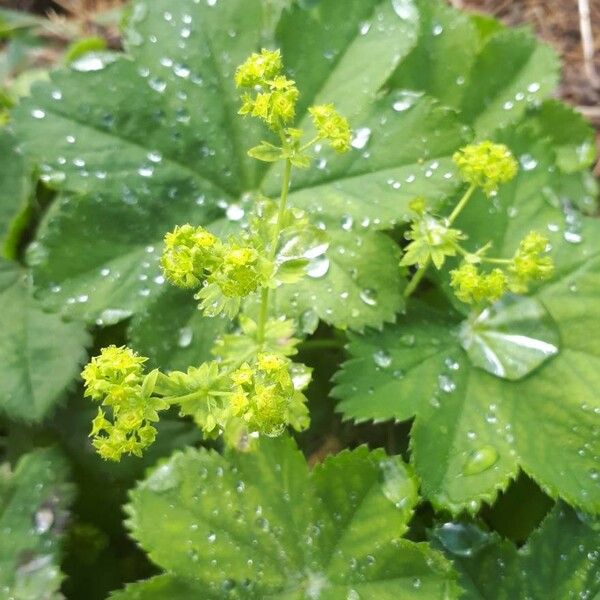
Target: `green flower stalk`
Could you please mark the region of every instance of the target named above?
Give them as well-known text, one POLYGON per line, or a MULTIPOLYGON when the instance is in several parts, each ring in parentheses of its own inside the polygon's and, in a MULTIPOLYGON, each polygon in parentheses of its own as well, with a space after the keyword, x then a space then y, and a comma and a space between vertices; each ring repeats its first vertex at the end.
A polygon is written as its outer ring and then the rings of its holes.
POLYGON ((238 319, 239 331, 217 338, 213 351, 215 359, 181 372, 144 371, 146 359, 127 348, 107 347, 84 368, 85 395, 102 404, 92 426, 93 445, 104 459, 117 460, 124 454, 140 455, 155 439, 159 412, 176 405, 181 415, 191 417, 207 438, 221 436, 227 444, 243 449, 250 447, 252 439, 259 435, 276 436, 289 427, 300 431, 308 426, 309 418, 303 391, 310 381, 310 369, 291 360, 300 340, 294 336, 295 324, 270 317, 271 289, 294 282, 305 274, 308 258, 278 256, 281 237, 299 236, 316 247, 327 247, 323 232, 312 225, 303 211, 287 209, 287 201, 293 167, 306 168, 311 164, 307 150, 318 141, 326 141, 337 153, 346 152, 350 147, 351 132, 347 121, 330 104, 309 108, 315 130, 313 138, 305 143, 302 131, 291 126, 295 118, 299 91, 294 82, 284 75, 280 51, 263 50, 250 56, 235 72, 235 85, 242 89, 240 115, 259 119, 275 134, 276 142, 265 141, 248 152, 251 157, 268 162, 282 161, 283 165, 281 194, 277 202, 265 198, 256 203, 247 227, 239 234, 223 239, 202 227, 185 224, 166 234, 160 264, 165 277, 172 284, 193 292, 205 316, 238 319), (256 320, 245 312, 257 304, 259 309, 256 320))

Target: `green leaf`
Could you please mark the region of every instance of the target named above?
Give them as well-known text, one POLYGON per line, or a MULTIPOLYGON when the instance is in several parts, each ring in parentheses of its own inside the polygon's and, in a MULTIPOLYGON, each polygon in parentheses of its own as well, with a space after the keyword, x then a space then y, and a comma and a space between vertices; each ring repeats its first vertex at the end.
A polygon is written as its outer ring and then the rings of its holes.
POLYGON ((23 157, 16 149, 16 141, 12 133, 6 129, 0 129, 0 154, 3 158, 0 162, 0 180, 2 184, 0 191, 0 255, 10 258, 14 258, 18 235, 24 223, 26 207, 31 185, 28 172, 23 157))
POLYGON ((587 169, 593 165, 596 158, 595 131, 582 115, 566 104, 555 100, 547 100, 526 120, 535 130, 537 135, 548 138, 551 142, 556 156, 556 164, 564 173, 571 173, 587 169))
POLYGON ((463 96, 464 85, 468 77, 478 49, 479 41, 475 26, 467 13, 458 11, 439 0, 420 0, 418 4, 420 12, 420 26, 419 37, 416 47, 398 69, 390 81, 390 85, 398 89, 406 89, 422 91, 451 107, 459 109, 463 96))
POLYGON ((528 108, 551 95, 558 82, 558 59, 550 47, 537 41, 527 29, 505 29, 495 20, 483 17, 471 17, 448 6, 440 0, 420 0, 418 4, 420 12, 420 31, 415 48, 401 64, 390 80, 389 85, 407 95, 407 100, 415 94, 425 93, 458 110, 462 121, 471 125, 479 138, 488 136, 497 129, 519 122, 528 108))
POLYGON ((409 598, 457 597, 457 589, 444 561, 425 545, 401 540, 417 499, 416 485, 408 469, 398 458, 388 457, 380 450, 370 452, 364 447, 342 453, 309 472, 304 458, 288 437, 275 439, 262 439, 258 451, 249 453, 233 452, 226 457, 204 450, 179 453, 153 471, 131 494, 129 525, 134 536, 155 562, 175 575, 201 582, 206 590, 215 594, 224 589, 249 589, 259 598, 296 598, 320 595, 334 600, 350 597, 409 598))
POLYGON ((216 338, 228 330, 230 323, 222 318, 206 318, 198 309, 198 303, 188 291, 172 288, 167 290, 132 319, 128 332, 131 345, 141 355, 149 357, 151 366, 169 370, 186 370, 191 365, 198 365, 213 358, 210 352, 216 338))
MULTIPOLYGON (((491 502, 521 468, 550 494, 591 512, 600 510, 600 488, 594 459, 600 451, 597 412, 600 408, 597 392, 600 368, 597 330, 600 316, 595 298, 600 291, 600 231, 596 220, 584 219, 572 212, 567 214, 547 203, 542 190, 551 176, 552 158, 545 143, 532 144, 518 135, 507 133, 504 139, 525 164, 515 181, 502 188, 492 204, 483 195, 475 196, 456 225, 470 234, 469 244, 476 248, 491 240, 495 256, 510 256, 528 230, 537 230, 548 234, 556 267, 556 277, 532 292, 531 297, 544 307, 559 333, 558 354, 518 381, 510 381, 491 375, 476 366, 462 348, 459 337, 462 317, 447 311, 437 313, 416 304, 397 325, 386 327, 383 332, 351 337, 349 350, 352 357, 338 376, 334 396, 343 400, 338 406, 345 416, 356 420, 416 418, 411 435, 412 461, 423 482, 423 493, 438 506, 457 512, 464 508, 477 509, 482 501, 491 502)), ((534 339, 556 341, 550 324, 530 332, 534 339)), ((504 351, 514 360, 517 355, 505 347, 504 351)))
POLYGON ((208 595, 205 589, 199 584, 171 575, 161 575, 151 579, 128 585, 124 590, 110 594, 110 600, 189 600, 192 598, 202 598, 208 600, 216 597, 213 595, 208 595))
MULTIPOLYGON (((308 208, 316 221, 346 223, 349 216, 359 226, 388 227, 401 218, 410 199, 421 193, 438 202, 458 187, 448 157, 463 142, 465 132, 455 116, 428 99, 415 99, 411 108, 398 105, 397 94, 379 99, 381 87, 415 43, 417 14, 412 0, 397 4, 377 0, 323 1, 312 11, 296 5, 283 13, 275 33, 263 30, 264 7, 260 0, 236 0, 215 3, 161 0, 136 3, 125 40, 131 59, 115 55, 83 56, 67 71, 55 72, 51 83, 37 85, 32 96, 14 110, 15 124, 27 153, 40 164, 47 182, 64 193, 59 203, 51 208, 29 255, 36 285, 45 305, 97 324, 111 323, 147 308, 163 291, 157 261, 164 232, 179 223, 210 225, 226 215, 237 225, 239 210, 229 210, 258 189, 278 195, 278 170, 248 158, 247 149, 257 144, 265 133, 237 114, 239 99, 232 80, 235 67, 273 36, 303 94, 298 120, 304 125, 307 102, 333 102, 349 117, 358 132, 352 153, 341 158, 321 149, 311 173, 295 172, 290 203, 308 208)), ((380 318, 373 312, 368 322, 378 325, 401 306, 399 302, 380 318)), ((380 296, 391 298, 382 280, 371 281, 380 296)))
POLYGON ((16 600, 58 600, 63 596, 58 592, 63 577, 58 566, 62 539, 68 516, 68 508, 73 498, 73 486, 67 482, 68 470, 66 462, 58 452, 48 449, 35 451, 22 457, 12 473, 6 464, 0 472, 0 527, 4 533, 0 540, 0 584, 4 597, 16 600))
POLYGON ((549 96, 555 88, 558 82, 559 63, 555 52, 548 45, 538 42, 531 33, 523 29, 505 29, 491 36, 478 55, 465 85, 461 111, 466 121, 473 126, 479 138, 488 136, 497 129, 519 121, 529 105, 549 96))
POLYGON ((333 229, 329 233, 331 244, 326 253, 313 259, 307 268, 307 276, 295 285, 279 287, 274 295, 273 308, 274 313, 309 321, 316 320, 310 316, 315 315, 322 320, 342 329, 362 330, 365 326, 378 327, 384 322, 394 321, 397 311, 404 306, 403 291, 406 281, 399 268, 400 250, 390 238, 380 232, 348 231, 333 229))
POLYGON ((251 157, 264 162, 276 162, 280 160, 284 157, 282 149, 267 142, 262 142, 262 143, 248 150, 248 155, 251 157))
POLYGON ((585 214, 592 216, 596 214, 598 209, 598 198, 600 194, 600 187, 592 172, 584 171, 566 174, 558 170, 550 189, 547 190, 549 199, 557 206, 571 206, 576 208, 585 214))
POLYGON ((600 559, 598 551, 598 525, 583 515, 578 515, 567 507, 558 504, 546 518, 540 527, 521 549, 495 535, 481 532, 482 543, 479 548, 457 547, 455 541, 461 525, 455 525, 454 529, 442 527, 436 530, 433 535, 447 551, 461 575, 461 582, 465 589, 464 600, 511 600, 517 598, 592 598, 600 592, 600 559))
MULTIPOLYGON (((289 203, 304 209, 317 219, 327 219, 344 227, 350 220, 357 227, 368 229, 388 229, 406 220, 409 215, 409 204, 415 197, 422 196, 433 206, 456 191, 460 184, 450 155, 467 140, 467 132, 453 111, 420 94, 394 91, 356 116, 352 122, 355 132, 352 151, 344 155, 338 155, 332 150, 324 148, 314 152, 314 168, 294 173, 289 203)), ((266 176, 263 189, 273 196, 280 187, 280 169, 272 169, 266 176)))
POLYGON ((0 378, 3 384, 0 394, 0 409, 11 418, 35 422, 44 418, 58 402, 79 371, 80 365, 85 361, 87 354, 85 348, 92 342, 83 324, 76 322, 63 322, 58 315, 46 313, 31 295, 30 287, 22 270, 10 263, 0 260, 0 378))

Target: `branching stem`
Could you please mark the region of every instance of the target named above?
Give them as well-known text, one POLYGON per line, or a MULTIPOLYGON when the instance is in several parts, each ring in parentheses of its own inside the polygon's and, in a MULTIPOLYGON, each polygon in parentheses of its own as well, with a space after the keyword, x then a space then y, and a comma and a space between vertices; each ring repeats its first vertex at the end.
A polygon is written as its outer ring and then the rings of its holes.
MULTIPOLYGON (((477 188, 476 184, 471 184, 446 220, 448 226, 452 225, 452 224, 466 206, 477 188)), ((413 276, 404 292, 404 297, 407 298, 412 295, 425 275, 430 265, 431 261, 429 256, 424 263, 420 266, 413 276)))

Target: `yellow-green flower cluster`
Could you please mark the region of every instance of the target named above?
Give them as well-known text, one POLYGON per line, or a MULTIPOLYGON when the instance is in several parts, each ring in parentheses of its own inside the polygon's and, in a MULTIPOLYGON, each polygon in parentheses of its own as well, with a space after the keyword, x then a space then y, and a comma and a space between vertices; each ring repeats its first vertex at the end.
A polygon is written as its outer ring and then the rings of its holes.
POLYGON ((102 458, 117 461, 125 454, 141 455, 143 449, 153 443, 156 435, 156 430, 152 423, 159 420, 158 412, 168 406, 163 400, 152 397, 152 380, 156 374, 144 375, 144 363, 147 359, 139 356, 127 347, 109 346, 87 364, 82 373, 85 386, 85 396, 99 402, 112 412, 112 422, 107 417, 107 412, 100 407, 93 422, 90 435, 94 438, 92 443, 102 458))
POLYGON ((242 95, 242 106, 238 114, 253 116, 261 119, 273 130, 278 131, 294 120, 296 112, 296 104, 299 96, 299 92, 294 81, 287 78, 282 74, 283 67, 280 52, 262 49, 260 53, 254 53, 236 70, 235 81, 237 87, 252 90, 242 95))
POLYGON ((348 121, 335 110, 333 104, 319 105, 312 106, 309 110, 316 130, 320 139, 328 141, 334 150, 339 153, 347 152, 350 148, 351 142, 351 130, 348 121))
POLYGON ((453 160, 458 167, 464 181, 481 188, 487 196, 496 192, 500 184, 511 181, 516 175, 518 168, 517 162, 507 146, 489 141, 484 141, 480 143, 468 145, 457 151, 453 156, 453 160))
POLYGON ((297 429, 305 428, 308 424, 307 410, 305 404, 306 398, 294 385, 290 372, 291 361, 282 354, 270 353, 260 353, 252 363, 244 363, 230 375, 234 389, 228 400, 232 416, 242 419, 251 432, 257 432, 272 436, 279 435, 288 424, 297 429))
POLYGON ((458 299, 466 303, 496 302, 506 292, 508 281, 506 275, 502 269, 496 268, 487 273, 481 273, 477 266, 473 264, 464 262, 458 269, 451 271, 451 284, 458 299))
POLYGON ((181 226, 176 226, 174 230, 166 234, 164 239, 165 247, 161 260, 161 265, 164 273, 168 280, 178 287, 187 288, 197 288, 204 278, 205 271, 214 267, 223 252, 222 244, 217 237, 201 227, 194 227, 189 224, 181 226))
MULTIPOLYGON (((508 291, 519 294, 527 292, 530 283, 535 280, 539 281, 547 279, 552 275, 554 268, 552 258, 547 254, 548 240, 542 235, 534 231, 528 234, 521 242, 513 258, 502 262, 506 262, 506 269, 496 268, 487 273, 482 273, 478 267, 471 263, 465 262, 457 269, 451 271, 451 284, 458 298, 465 303, 493 302, 497 300, 508 291)), ((484 262, 486 258, 478 258, 484 262)))
POLYGON ((548 243, 548 239, 544 236, 537 232, 533 231, 528 234, 521 242, 512 260, 512 263, 509 268, 510 276, 510 290, 516 293, 522 293, 526 292, 530 281, 537 280, 545 280, 552 276, 554 269, 554 264, 552 259, 547 253, 548 243))
POLYGON ((186 288, 201 288, 196 297, 203 301, 201 305, 207 315, 214 316, 223 311, 233 317, 239 308, 239 300, 256 291, 258 287, 267 283, 272 271, 272 266, 248 240, 231 238, 225 243, 203 228, 184 225, 165 235, 165 249, 161 259, 161 265, 166 278, 176 285, 186 288))

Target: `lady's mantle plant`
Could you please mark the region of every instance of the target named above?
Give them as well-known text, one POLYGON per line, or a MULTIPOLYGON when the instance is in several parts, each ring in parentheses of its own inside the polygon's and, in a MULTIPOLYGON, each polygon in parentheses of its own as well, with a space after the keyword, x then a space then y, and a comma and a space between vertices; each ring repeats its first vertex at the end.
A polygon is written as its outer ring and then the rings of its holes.
POLYGON ((303 211, 288 208, 287 202, 292 166, 306 168, 311 163, 306 151, 317 142, 328 142, 339 154, 349 150, 351 134, 347 121, 337 113, 332 105, 317 105, 310 108, 316 135, 309 141, 303 140, 304 132, 292 127, 299 95, 295 82, 284 76, 280 51, 263 50, 250 56, 235 72, 236 86, 244 89, 240 114, 259 118, 274 132, 280 145, 264 142, 249 151, 250 156, 266 162, 282 161, 284 165, 281 194, 278 204, 266 198, 257 203, 245 232, 222 240, 202 227, 179 226, 166 235, 161 264, 165 277, 177 287, 200 290, 194 296, 206 317, 237 318, 244 299, 256 293, 259 297, 256 321, 242 312, 239 332, 217 338, 213 349, 216 359, 190 368, 185 372, 173 371, 165 374, 155 369, 145 375, 143 366, 147 359, 136 355, 130 348, 110 346, 84 368, 85 394, 112 411, 112 421, 106 418, 106 411, 100 407, 92 428, 93 444, 104 459, 118 460, 125 453, 138 455, 155 440, 158 412, 177 404, 182 416, 191 416, 206 436, 223 434, 230 444, 246 448, 250 439, 259 435, 278 436, 289 426, 296 430, 306 429, 309 421, 303 391, 310 381, 310 369, 291 361, 300 340, 294 336, 295 325, 291 321, 269 318, 269 300, 271 291, 279 286, 295 282, 303 276, 309 258, 325 251, 327 244, 319 230, 311 225, 303 211))
MULTIPOLYGON (((593 181, 587 170, 594 159, 592 131, 575 112, 550 97, 558 77, 555 55, 525 32, 454 11, 441 2, 402 0, 299 1, 278 12, 260 0, 134 2, 125 36, 126 54, 88 54, 38 87, 11 114, 17 141, 55 196, 27 251, 27 278, 14 262, 0 295, 7 332, 0 369, 7 388, 4 411, 14 418, 39 419, 48 414, 79 367, 92 328, 106 347, 84 370, 87 394, 101 405, 93 425, 94 444, 106 459, 144 452, 164 454, 171 405, 192 418, 208 438, 222 434, 229 447, 222 454, 187 449, 162 462, 131 494, 128 527, 165 574, 125 589, 122 598, 281 597, 286 593, 313 598, 458 597, 455 569, 468 598, 487 586, 489 597, 547 596, 549 589, 592 597, 598 593, 595 516, 600 510, 600 451, 598 335, 600 275, 598 222, 585 216, 595 210, 593 181), (561 500, 521 551, 480 527, 482 514, 496 527, 503 503, 523 485, 546 501, 561 500), (309 433, 319 440, 333 433, 345 445, 406 447, 411 466, 378 450, 345 450, 311 471, 284 431, 308 426, 308 404, 314 420, 309 433), (337 373, 331 394, 346 421, 413 421, 409 437, 391 426, 386 441, 377 427, 343 429, 323 411, 334 354, 310 355, 309 348, 338 349, 348 339, 348 358, 337 373), (416 481, 436 516, 411 513, 418 500, 416 481), (434 544, 453 560, 455 570, 432 546, 403 538, 424 540, 427 526, 434 544), (57 373, 51 386, 24 386, 22 381, 47 381, 48 372, 57 373), (551 588, 547 584, 559 570, 563 579, 551 588), (569 540, 563 549, 546 540, 569 540)), ((0 226, 7 258, 20 258, 19 219, 0 226)), ((10 170, 15 198, 29 194, 22 166, 10 170)), ((12 132, 0 140, 16 164, 12 132)), ((539 523, 545 508, 524 527, 523 539, 539 523)))

